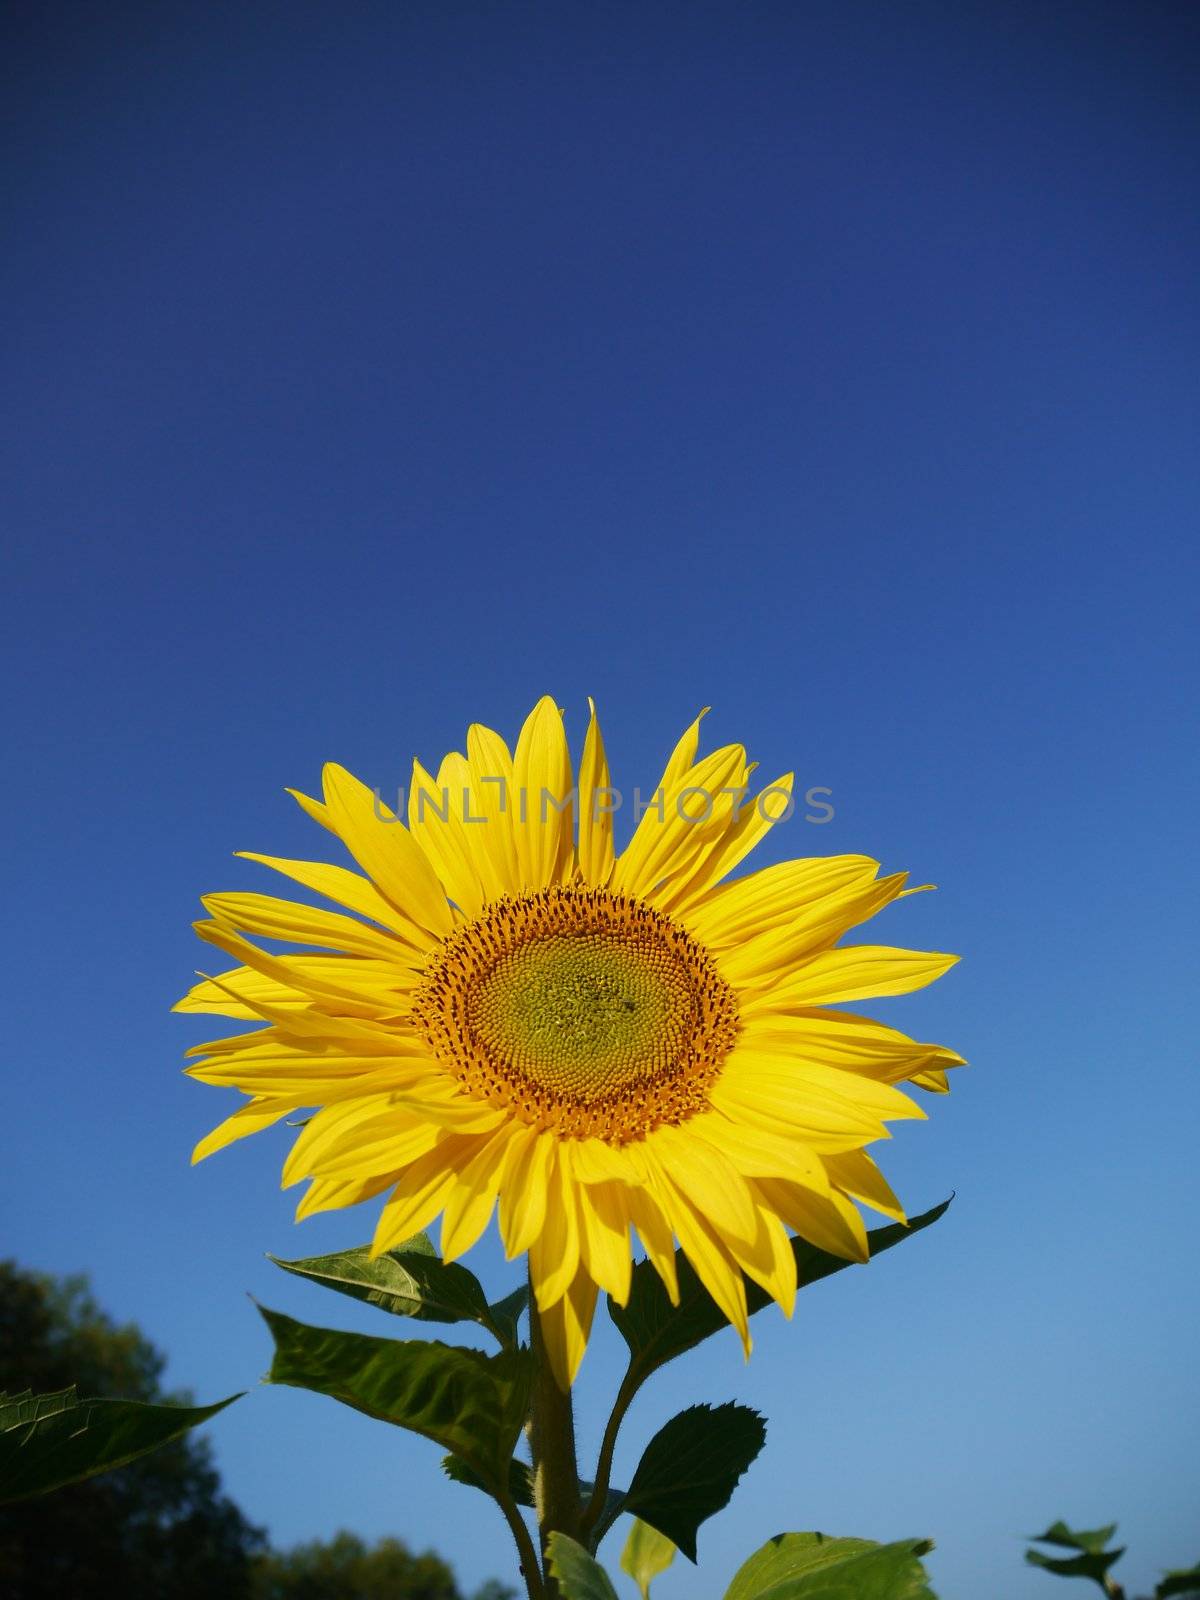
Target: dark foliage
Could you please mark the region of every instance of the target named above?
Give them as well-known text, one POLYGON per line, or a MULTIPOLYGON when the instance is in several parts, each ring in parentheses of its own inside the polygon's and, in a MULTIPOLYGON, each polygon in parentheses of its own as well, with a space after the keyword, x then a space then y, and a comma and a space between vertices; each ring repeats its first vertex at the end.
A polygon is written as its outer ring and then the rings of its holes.
MULTIPOLYGON (((207 1441, 190 1434, 114 1472, 0 1509, 0 1600, 213 1600, 396 1600, 463 1600, 451 1568, 433 1552, 416 1554, 389 1538, 370 1546, 349 1532, 277 1553, 222 1492, 207 1441)), ((163 1357, 134 1325, 117 1326, 98 1308, 83 1277, 58 1280, 22 1269, 11 1262, 0 1262, 0 1391, 46 1393, 75 1385, 81 1396, 186 1403, 191 1397, 162 1391, 163 1357)), ((472 1600, 514 1600, 516 1590, 490 1581, 472 1600)))
MULTIPOLYGON (((30 1501, 0 1507, 0 1595, 5 1600, 100 1600, 117 1593, 124 1600, 208 1600, 218 1592, 224 1600, 252 1600, 253 1559, 266 1541, 222 1492, 207 1441, 188 1435, 119 1470, 30 1501)), ((82 1277, 57 1281, 0 1261, 0 1390, 48 1392, 75 1384, 82 1396, 182 1402, 190 1397, 164 1394, 160 1382, 165 1360, 134 1326, 116 1326, 95 1304, 82 1277)))
MULTIPOLYGON (((340 1532, 331 1541, 307 1543, 285 1553, 272 1553, 259 1560, 254 1600, 463 1600, 450 1567, 432 1551, 414 1555, 400 1541, 385 1539, 370 1547, 352 1533, 340 1532)), ((516 1591, 491 1583, 478 1592, 473 1600, 515 1600, 516 1591)))

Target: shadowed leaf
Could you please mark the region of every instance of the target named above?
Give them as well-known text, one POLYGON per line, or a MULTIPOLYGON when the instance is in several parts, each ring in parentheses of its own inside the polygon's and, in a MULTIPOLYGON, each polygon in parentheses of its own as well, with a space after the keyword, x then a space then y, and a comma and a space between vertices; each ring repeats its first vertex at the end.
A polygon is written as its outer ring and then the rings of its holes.
POLYGON ((1166 1573, 1155 1589, 1155 1600, 1170 1600, 1170 1597, 1187 1597, 1200 1596, 1200 1561, 1190 1569, 1179 1569, 1166 1573))
POLYGON ((1042 1535, 1030 1536, 1038 1541, 1055 1547, 1080 1552, 1072 1557, 1055 1557, 1033 1549, 1026 1550, 1026 1562, 1062 1576, 1078 1576, 1091 1579, 1107 1592, 1106 1573, 1124 1553, 1124 1546, 1111 1551, 1105 1548, 1116 1531, 1116 1523, 1094 1530, 1073 1530, 1060 1520, 1051 1525, 1042 1535))
MULTIPOLYGON (((534 1504, 532 1469, 528 1463, 514 1457, 509 1461, 508 1492, 515 1505, 532 1508, 534 1504)), ((443 1458, 442 1469, 448 1478, 457 1483, 491 1493, 491 1489, 473 1469, 459 1456, 451 1454, 443 1458)))
POLYGON ((529 1351, 506 1351, 490 1357, 476 1350, 448 1346, 436 1341, 395 1341, 305 1325, 260 1306, 275 1341, 275 1353, 267 1381, 321 1392, 369 1415, 421 1434, 461 1457, 491 1493, 507 1485, 513 1450, 528 1414, 531 1370, 529 1351))
POLYGON ((519 1287, 507 1296, 491 1304, 489 1308, 491 1326, 505 1344, 513 1346, 517 1344, 519 1319, 527 1307, 529 1295, 528 1284, 519 1287))
POLYGON ((301 1260, 268 1259, 287 1271, 396 1315, 446 1323, 472 1320, 491 1331, 504 1345, 516 1345, 516 1322, 527 1300, 528 1290, 523 1286, 492 1308, 478 1279, 461 1264, 442 1262, 426 1234, 418 1234, 393 1250, 372 1259, 368 1246, 301 1260))
MULTIPOLYGON (((674 1543, 694 1563, 696 1559, 696 1535, 700 1524, 727 1504, 742 1474, 760 1451, 765 1440, 764 1420, 748 1407, 731 1403, 716 1408, 697 1404, 674 1417, 659 1430, 647 1445, 619 1509, 636 1515, 674 1543)), ((603 1517, 597 1526, 597 1544, 609 1524, 603 1517)))
MULTIPOLYGON (((625 1308, 608 1299, 609 1313, 630 1350, 630 1373, 636 1385, 656 1370, 730 1324, 705 1290, 682 1251, 675 1252, 680 1294, 680 1306, 672 1306, 658 1273, 647 1260, 634 1266, 630 1297, 625 1308)), ((801 1288, 855 1265, 797 1238, 791 1241, 801 1288)), ((893 1224, 868 1232, 872 1258, 919 1233, 944 1216, 950 1200, 912 1219, 908 1225, 893 1224)), ((749 1310, 753 1314, 773 1302, 761 1287, 747 1280, 746 1289, 749 1310)))
POLYGON ((115 1399, 78 1399, 73 1388, 51 1394, 0 1395, 0 1502, 21 1500, 117 1468, 164 1445, 212 1417, 240 1396, 235 1395, 207 1407, 162 1405, 115 1399))
POLYGON ((1059 1547, 1096 1554, 1102 1554, 1117 1529, 1116 1523, 1094 1530, 1072 1530, 1061 1520, 1056 1522, 1043 1534, 1029 1537, 1037 1543, 1048 1543, 1059 1547))

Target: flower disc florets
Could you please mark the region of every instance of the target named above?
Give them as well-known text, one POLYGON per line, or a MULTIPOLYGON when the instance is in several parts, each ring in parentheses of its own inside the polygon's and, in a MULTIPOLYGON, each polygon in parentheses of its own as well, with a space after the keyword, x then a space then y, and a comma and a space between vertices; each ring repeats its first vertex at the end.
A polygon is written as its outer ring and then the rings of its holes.
POLYGON ((595 1137, 622 1144, 663 1123, 680 1123, 707 1106, 707 1094, 739 1032, 735 997, 700 944, 667 916, 634 898, 596 888, 559 886, 497 901, 444 944, 413 1001, 413 1019, 433 1053, 469 1092, 565 1137, 595 1137))

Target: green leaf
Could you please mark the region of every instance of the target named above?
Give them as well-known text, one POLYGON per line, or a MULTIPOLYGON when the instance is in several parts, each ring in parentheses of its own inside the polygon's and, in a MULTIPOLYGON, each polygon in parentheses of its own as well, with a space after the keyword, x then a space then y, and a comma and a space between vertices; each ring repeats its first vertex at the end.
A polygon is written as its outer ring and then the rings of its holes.
POLYGON ((1111 1551, 1104 1549, 1116 1531, 1116 1523, 1094 1530, 1073 1530, 1060 1520, 1051 1525, 1045 1533, 1031 1537, 1039 1542, 1080 1552, 1073 1557, 1054 1557, 1033 1549, 1026 1550, 1025 1558, 1028 1563, 1062 1576, 1078 1576, 1091 1579, 1108 1593, 1106 1578, 1107 1571, 1124 1553, 1124 1546, 1111 1551))
MULTIPOLYGON (((673 1307, 657 1272, 647 1260, 634 1266, 630 1296, 626 1307, 619 1307, 609 1296, 608 1311, 630 1350, 630 1374, 636 1387, 654 1371, 729 1325, 726 1318, 705 1290, 683 1252, 675 1252, 680 1294, 680 1306, 673 1307)), ((801 1288, 855 1264, 819 1249, 800 1238, 791 1240, 801 1288)), ((868 1232, 872 1258, 913 1236, 938 1221, 948 1208, 950 1200, 910 1220, 909 1225, 893 1224, 868 1232)), ((757 1284, 745 1282, 749 1311, 754 1314, 772 1301, 757 1284)))
MULTIPOLYGON (((644 1452, 619 1509, 638 1516, 679 1547, 690 1560, 696 1562, 696 1534, 700 1524, 727 1504, 741 1476, 762 1448, 766 1433, 764 1419, 748 1407, 730 1403, 714 1408, 701 1404, 679 1413, 654 1435, 644 1452)), ((608 1523, 602 1518, 597 1528, 597 1544, 608 1523)))
POLYGON ((453 1347, 434 1341, 397 1341, 309 1326, 260 1306, 275 1341, 275 1355, 266 1381, 304 1388, 330 1396, 369 1415, 424 1435, 459 1456, 493 1494, 507 1484, 513 1451, 528 1414, 532 1363, 528 1350, 506 1351, 490 1357, 478 1350, 453 1347))
POLYGON ((1200 1594, 1200 1561, 1189 1570, 1179 1569, 1166 1573, 1155 1589, 1155 1600, 1169 1600, 1169 1597, 1189 1597, 1200 1594))
POLYGON ((457 1263, 446 1264, 437 1254, 427 1235, 420 1233, 393 1250, 372 1259, 368 1245, 319 1257, 291 1261, 272 1256, 267 1258, 289 1272, 378 1307, 393 1314, 442 1323, 473 1321, 490 1330, 504 1345, 516 1344, 516 1324, 529 1292, 524 1286, 491 1308, 480 1282, 469 1270, 457 1263))
POLYGON ((673 1561, 676 1553, 675 1544, 648 1524, 635 1518, 620 1559, 621 1568, 637 1582, 643 1600, 650 1600, 650 1585, 653 1579, 667 1569, 673 1561))
POLYGON ((1124 1553, 1124 1546, 1114 1551, 1105 1553, 1086 1552, 1070 1558, 1055 1558, 1033 1549, 1026 1550, 1026 1562, 1062 1576, 1078 1576, 1092 1579, 1107 1592, 1106 1575, 1108 1570, 1124 1553))
POLYGON ((235 1395, 207 1407, 161 1405, 114 1399, 78 1399, 73 1388, 51 1394, 0 1395, 0 1502, 21 1500, 117 1468, 162 1446, 218 1413, 240 1395, 235 1395))
POLYGON ((1094 1530, 1072 1530, 1060 1519, 1041 1535, 1028 1536, 1036 1542, 1052 1544, 1061 1547, 1096 1554, 1103 1554, 1117 1527, 1116 1523, 1094 1530))
POLYGON ((935 1600, 920 1558, 933 1547, 928 1540, 906 1540, 884 1545, 854 1538, 837 1538, 815 1532, 781 1534, 774 1537, 742 1565, 730 1585, 723 1600, 935 1600))
POLYGON ((578 1543, 562 1533, 554 1532, 547 1539, 547 1553, 549 1570, 557 1580, 564 1600, 619 1600, 616 1592, 604 1568, 578 1543))
POLYGON ((519 1287, 507 1296, 489 1306, 490 1325, 500 1338, 502 1343, 515 1347, 518 1341, 518 1325, 520 1317, 526 1308, 529 1296, 528 1284, 519 1287))
POLYGON ((75 1385, 65 1390, 36 1395, 27 1390, 15 1395, 0 1392, 0 1434, 60 1413, 79 1405, 75 1385))
MULTIPOLYGON (((534 1507, 532 1469, 528 1463, 514 1457, 509 1461, 508 1494, 517 1506, 534 1507)), ((448 1478, 455 1482, 491 1493, 491 1489, 461 1456, 450 1454, 443 1458, 442 1469, 448 1478)))

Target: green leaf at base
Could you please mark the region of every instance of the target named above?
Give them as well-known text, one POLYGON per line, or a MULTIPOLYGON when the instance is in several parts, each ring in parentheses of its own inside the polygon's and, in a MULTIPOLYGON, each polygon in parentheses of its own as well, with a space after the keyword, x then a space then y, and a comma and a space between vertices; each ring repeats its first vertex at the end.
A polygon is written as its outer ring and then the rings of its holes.
POLYGON ((490 1307, 481 1284, 469 1270, 456 1263, 444 1263, 425 1234, 418 1234, 393 1250, 372 1259, 367 1245, 319 1257, 288 1261, 274 1256, 267 1257, 284 1270, 392 1313, 417 1319, 449 1323, 472 1320, 491 1331, 503 1345, 516 1344, 516 1324, 529 1294, 525 1286, 490 1307))
POLYGON ((1080 1553, 1070 1557, 1054 1557, 1033 1549, 1026 1550, 1026 1562, 1062 1576, 1079 1576, 1091 1579, 1107 1592, 1106 1573, 1124 1553, 1124 1547, 1113 1550, 1105 1549, 1116 1530, 1116 1523, 1092 1530, 1073 1530, 1060 1520, 1051 1525, 1042 1535, 1030 1536, 1037 1541, 1080 1553))
POLYGON ((621 1568, 637 1583, 643 1600, 650 1600, 650 1583, 670 1566, 676 1553, 675 1544, 647 1523, 635 1518, 620 1558, 621 1568))
POLYGON ((815 1532, 781 1534, 774 1537, 742 1565, 730 1585, 723 1600, 935 1600, 920 1558, 932 1548, 930 1540, 906 1540, 884 1545, 855 1538, 837 1538, 815 1532))
POLYGON ((274 1311, 259 1307, 275 1341, 275 1355, 266 1381, 299 1387, 327 1395, 369 1415, 421 1434, 459 1455, 492 1494, 507 1487, 511 1456, 528 1414, 532 1362, 528 1350, 506 1351, 490 1357, 478 1350, 448 1346, 436 1341, 395 1341, 305 1325, 274 1311))
POLYGON ((240 1396, 235 1395, 207 1407, 163 1405, 116 1399, 78 1399, 74 1387, 52 1394, 0 1395, 0 1502, 18 1501, 115 1469, 166 1444, 218 1413, 240 1396))
MULTIPOLYGON (((628 1303, 622 1308, 609 1297, 608 1311, 630 1350, 630 1372, 635 1384, 640 1384, 654 1371, 729 1325, 727 1319, 708 1295, 682 1250, 675 1255, 680 1295, 679 1307, 673 1306, 656 1271, 647 1260, 634 1266, 628 1303)), ((797 1237, 791 1241, 797 1264, 799 1287, 804 1287, 856 1264, 828 1253, 797 1237)), ((950 1200, 912 1219, 907 1225, 893 1224, 868 1232, 871 1258, 910 1238, 939 1220, 949 1207, 950 1200)), ((755 1313, 771 1303, 770 1298, 759 1286, 747 1280, 746 1289, 749 1312, 755 1313)))
POLYGON ((1191 1569, 1178 1569, 1166 1573, 1155 1589, 1154 1600, 1172 1600, 1172 1597, 1181 1597, 1181 1600, 1192 1600, 1192 1597, 1200 1596, 1200 1562, 1197 1562, 1191 1569))
MULTIPOLYGON (((514 1457, 509 1461, 508 1494, 515 1505, 533 1508, 534 1504, 532 1469, 528 1463, 514 1457)), ((493 1492, 477 1473, 459 1456, 451 1454, 444 1457, 441 1464, 444 1474, 454 1482, 489 1493, 493 1492)))
POLYGON ((565 1600, 618 1600, 615 1590, 604 1568, 580 1544, 561 1533, 555 1532, 550 1535, 547 1544, 548 1567, 557 1582, 565 1600))
MULTIPOLYGON (((748 1407, 730 1403, 714 1408, 703 1404, 689 1408, 666 1423, 648 1443, 619 1510, 634 1514, 678 1546, 691 1561, 696 1562, 696 1535, 700 1524, 727 1505, 740 1478, 762 1448, 766 1434, 764 1419, 748 1407)), ((597 1544, 609 1524, 602 1518, 597 1528, 597 1544)))
POLYGON ((1116 1531, 1117 1523, 1093 1530, 1072 1530, 1060 1519, 1041 1535, 1029 1536, 1033 1541, 1094 1554, 1104 1553, 1106 1547, 1116 1531))

